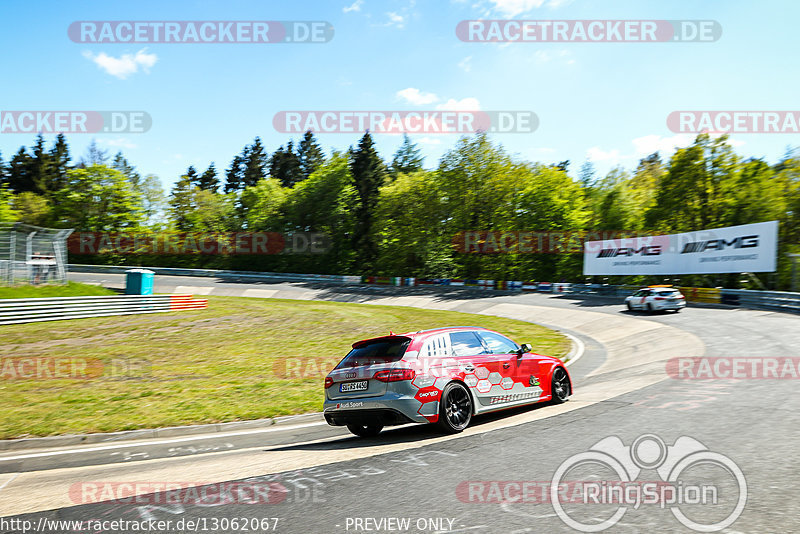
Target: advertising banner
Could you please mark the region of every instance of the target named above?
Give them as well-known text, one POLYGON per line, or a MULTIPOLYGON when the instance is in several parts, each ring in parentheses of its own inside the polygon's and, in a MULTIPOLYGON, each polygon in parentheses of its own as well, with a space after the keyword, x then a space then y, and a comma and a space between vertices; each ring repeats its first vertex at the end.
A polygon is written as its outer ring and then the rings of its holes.
POLYGON ((761 272, 772 272, 776 271, 778 232, 778 221, 765 222, 676 234, 585 242, 583 275, 649 275, 761 272))

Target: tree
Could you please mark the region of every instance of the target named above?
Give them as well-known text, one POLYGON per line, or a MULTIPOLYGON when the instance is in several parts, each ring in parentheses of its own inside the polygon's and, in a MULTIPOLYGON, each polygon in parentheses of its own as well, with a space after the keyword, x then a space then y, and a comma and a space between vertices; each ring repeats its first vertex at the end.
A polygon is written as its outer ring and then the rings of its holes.
POLYGON ((193 186, 198 186, 199 176, 194 166, 190 165, 187 170, 184 176, 186 177, 193 186))
POLYGON ((594 184, 595 178, 595 169, 593 163, 587 159, 581 167, 579 174, 579 179, 583 187, 588 189, 594 184))
POLYGON ((67 173, 67 183, 65 188, 56 194, 54 207, 58 224, 82 230, 93 231, 116 231, 135 228, 142 222, 141 198, 123 173, 108 166, 94 164, 81 169, 70 169, 67 173))
POLYGON ((322 165, 325 163, 325 157, 323 152, 313 135, 312 130, 307 130, 299 144, 297 151, 297 158, 299 166, 299 172, 301 176, 300 180, 305 180, 322 165))
POLYGON ((259 137, 256 137, 253 143, 245 148, 242 156, 244 168, 242 182, 245 187, 257 185, 256 184, 267 176, 267 171, 268 159, 266 153, 259 137))
POLYGON ((23 223, 41 226, 51 226, 53 222, 53 211, 51 203, 44 196, 36 194, 30 191, 25 191, 14 196, 11 202, 12 208, 16 214, 16 220, 23 223))
POLYGON ((233 215, 233 206, 229 198, 224 195, 201 189, 192 183, 188 175, 183 175, 174 185, 169 201, 169 212, 171 221, 176 229, 183 232, 223 232, 231 229, 229 224, 233 215))
POLYGON ((217 171, 213 161, 200 177, 197 184, 200 189, 206 190, 216 194, 219 186, 219 180, 217 176, 217 171))
POLYGON ((121 152, 117 152, 117 153, 112 161, 111 167, 121 172, 128 180, 134 188, 138 187, 141 178, 140 174, 136 171, 135 167, 131 165, 121 152))
POLYGON ((33 163, 32 158, 28 153, 24 147, 20 147, 11 160, 8 169, 7 182, 9 186, 15 193, 28 192, 35 192, 39 191, 34 179, 33 163))
POLYGON ((287 143, 286 149, 282 146, 277 149, 272 155, 269 160, 269 172, 270 176, 278 180, 285 187, 291 187, 295 184, 303 179, 303 175, 300 161, 294 150, 293 141, 287 143))
POLYGON ((98 147, 96 141, 93 139, 87 148, 86 154, 81 159, 81 167, 87 167, 93 165, 105 165, 108 159, 108 155, 106 150, 103 150, 98 147))
POLYGON ((241 156, 237 155, 233 159, 230 166, 226 171, 226 176, 225 193, 234 192, 240 190, 243 186, 243 167, 244 161, 241 156))
POLYGON ((19 214, 12 208, 12 201, 14 197, 4 184, 0 186, 0 222, 9 222, 17 220, 19 214))
POLYGON ((69 169, 70 158, 69 148, 65 136, 61 133, 59 133, 54 144, 49 153, 49 165, 47 181, 45 185, 47 190, 51 192, 59 191, 64 188, 67 182, 67 172, 69 169))
POLYGON ((136 189, 140 196, 142 205, 142 212, 144 220, 144 224, 151 226, 157 226, 161 215, 165 205, 164 191, 160 180, 157 175, 149 174, 137 185, 136 189))
POLYGON ((377 249, 374 239, 371 234, 374 214, 378 201, 379 190, 385 181, 386 173, 385 165, 376 150, 370 134, 366 131, 355 150, 351 147, 349 151, 350 161, 349 165, 352 182, 356 192, 356 201, 355 216, 357 221, 354 238, 354 247, 358 256, 358 260, 364 272, 375 268, 374 262, 377 257, 377 249))
POLYGON ((403 138, 403 142, 394 155, 389 168, 393 177, 400 173, 410 173, 421 170, 424 159, 421 155, 421 151, 416 144, 412 143, 408 135, 404 133, 403 138))

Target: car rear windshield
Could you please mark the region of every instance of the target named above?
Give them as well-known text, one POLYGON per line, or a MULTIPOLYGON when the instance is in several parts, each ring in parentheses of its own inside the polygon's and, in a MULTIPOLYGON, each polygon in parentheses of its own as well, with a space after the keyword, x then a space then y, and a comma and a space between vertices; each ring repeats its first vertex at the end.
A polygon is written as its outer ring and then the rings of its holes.
POLYGON ((372 342, 368 342, 356 348, 352 349, 336 367, 338 369, 395 362, 400 360, 405 352, 411 340, 405 337, 389 340, 377 340, 372 342))
POLYGON ((655 292, 659 296, 672 296, 677 295, 678 291, 678 290, 671 289, 669 290, 662 290, 655 292))

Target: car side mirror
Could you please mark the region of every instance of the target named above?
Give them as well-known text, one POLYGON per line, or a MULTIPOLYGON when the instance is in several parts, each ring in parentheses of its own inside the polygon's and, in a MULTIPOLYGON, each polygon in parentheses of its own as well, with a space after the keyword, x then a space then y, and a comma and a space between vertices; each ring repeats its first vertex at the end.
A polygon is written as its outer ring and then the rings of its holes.
POLYGON ((520 356, 525 353, 528 353, 532 351, 532 346, 529 344, 525 343, 523 344, 522 344, 518 352, 520 356))

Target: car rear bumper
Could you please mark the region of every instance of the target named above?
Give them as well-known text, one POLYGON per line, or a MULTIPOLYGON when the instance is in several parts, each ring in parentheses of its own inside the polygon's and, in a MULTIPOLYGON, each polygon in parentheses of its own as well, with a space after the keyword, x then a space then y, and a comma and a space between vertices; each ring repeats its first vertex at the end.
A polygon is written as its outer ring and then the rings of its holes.
POLYGON ((424 416, 438 415, 438 402, 421 403, 412 397, 400 397, 393 395, 386 395, 391 398, 373 397, 345 401, 339 400, 325 400, 323 414, 328 424, 335 426, 341 426, 351 423, 377 422, 385 426, 397 425, 411 423, 426 423, 430 421, 424 416))

